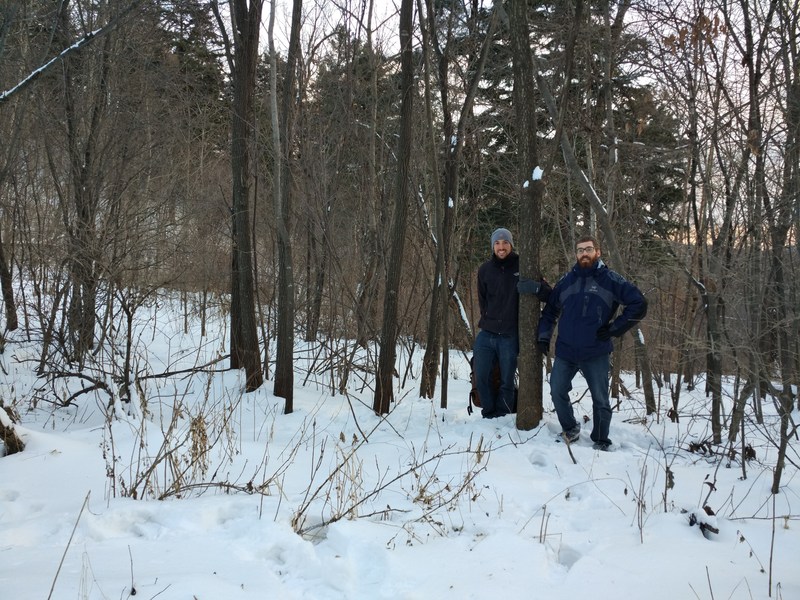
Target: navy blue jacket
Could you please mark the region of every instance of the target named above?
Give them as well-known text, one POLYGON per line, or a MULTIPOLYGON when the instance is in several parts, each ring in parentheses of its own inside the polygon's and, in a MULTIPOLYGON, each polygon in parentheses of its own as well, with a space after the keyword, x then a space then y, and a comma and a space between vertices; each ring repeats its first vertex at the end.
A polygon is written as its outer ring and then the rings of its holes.
POLYGON ((581 268, 578 263, 555 285, 543 310, 538 325, 537 340, 550 342, 557 320, 558 332, 555 355, 569 361, 576 362, 609 353, 613 350, 612 340, 601 341, 597 337, 597 329, 606 324, 610 324, 610 334, 615 337, 621 336, 645 316, 647 311, 647 302, 640 290, 617 273, 611 270, 601 260, 589 268, 581 268), (622 312, 614 318, 620 305, 624 306, 622 312))
POLYGON ((479 327, 483 330, 498 334, 518 334, 518 318, 519 296, 517 289, 517 284, 519 277, 519 255, 512 251, 506 258, 501 260, 493 253, 490 260, 481 265, 478 271, 477 282, 480 313, 479 327))

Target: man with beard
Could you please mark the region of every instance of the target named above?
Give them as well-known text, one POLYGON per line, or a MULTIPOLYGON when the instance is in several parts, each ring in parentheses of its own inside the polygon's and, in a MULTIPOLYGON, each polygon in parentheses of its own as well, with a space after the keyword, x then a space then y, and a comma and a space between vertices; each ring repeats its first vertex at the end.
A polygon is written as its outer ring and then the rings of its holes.
POLYGON ((558 327, 554 361, 550 377, 551 395, 562 430, 562 437, 570 443, 579 440, 581 427, 575 418, 569 395, 574 377, 578 371, 582 373, 591 394, 593 406, 593 423, 591 437, 595 449, 606 451, 613 449, 609 434, 612 413, 609 400, 609 376, 610 354, 613 350, 612 337, 620 337, 646 315, 647 303, 640 289, 607 267, 601 259, 601 248, 597 239, 588 234, 579 238, 576 245, 577 263, 555 285, 543 310, 538 325, 537 343, 543 354, 547 354, 556 323, 558 327), (624 307, 619 315, 615 316, 620 305, 624 307))

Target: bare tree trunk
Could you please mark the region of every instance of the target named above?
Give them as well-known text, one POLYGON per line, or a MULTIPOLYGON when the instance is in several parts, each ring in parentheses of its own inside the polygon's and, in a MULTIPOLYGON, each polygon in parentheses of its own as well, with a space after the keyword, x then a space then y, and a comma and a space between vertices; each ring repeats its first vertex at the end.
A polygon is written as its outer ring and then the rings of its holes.
POLYGON ((18 328, 18 322, 12 282, 12 277, 8 262, 4 252, 2 239, 0 236, 0 285, 2 292, 6 322, 5 329, 12 332, 18 328))
POLYGON ((720 444, 722 440, 721 406, 722 402, 722 376, 721 341, 722 335, 721 326, 723 306, 722 299, 718 293, 705 293, 704 298, 704 303, 707 308, 706 332, 707 336, 706 369, 707 373, 706 394, 711 396, 711 419, 712 439, 715 444, 720 444))
POLYGON ((355 307, 357 325, 356 339, 359 346, 366 348, 369 340, 374 335, 373 326, 373 314, 378 280, 379 260, 378 212, 377 204, 381 202, 381 194, 377 174, 378 106, 378 56, 375 50, 373 35, 374 2, 371 0, 367 9, 366 29, 370 92, 366 100, 369 108, 371 134, 368 138, 366 188, 367 192, 363 247, 364 266, 356 296, 355 307))
MULTIPOLYGON (((677 340, 673 339, 678 355, 675 371, 675 383, 671 393, 671 409, 668 414, 669 418, 674 422, 678 422, 681 388, 685 380, 688 388, 692 385, 689 373, 691 361, 691 334, 692 326, 690 319, 692 303, 686 300, 683 311, 677 318, 673 326, 677 331, 677 340)), ((703 287, 687 270, 687 300, 693 287, 697 288, 702 295, 703 287)))
POLYGON ((785 463, 789 437, 796 432, 796 426, 790 431, 791 413, 794 407, 793 386, 800 378, 797 368, 800 358, 792 355, 791 347, 793 343, 797 349, 797 339, 791 340, 788 323, 796 320, 797 303, 789 304, 790 292, 788 288, 784 269, 785 249, 789 230, 792 224, 792 216, 800 214, 800 150, 800 62, 796 44, 790 44, 788 40, 796 40, 798 35, 798 13, 796 5, 792 13, 784 3, 778 3, 778 18, 783 30, 781 52, 783 60, 775 62, 783 66, 783 75, 786 85, 785 119, 787 124, 784 150, 785 154, 784 169, 782 174, 783 186, 778 206, 773 206, 768 199, 765 203, 772 241, 772 278, 774 282, 774 297, 778 336, 778 354, 780 366, 782 391, 779 397, 779 411, 781 423, 778 459, 773 479, 772 494, 778 493, 785 463))
POLYGON ((255 79, 258 54, 258 47, 263 0, 251 0, 249 7, 246 0, 231 0, 231 10, 233 41, 233 55, 231 68, 233 85, 231 160, 233 185, 232 196, 231 344, 231 368, 244 368, 246 379, 246 391, 252 391, 263 385, 263 375, 257 334, 250 212, 252 178, 250 149, 253 137, 255 79))
MULTIPOLYGON (((800 358, 792 352, 792 345, 797 343, 797 337, 792 336, 791 323, 797 327, 797 303, 791 301, 792 293, 790 285, 793 280, 797 286, 796 279, 786 273, 785 263, 788 259, 786 249, 793 215, 800 215, 800 58, 797 47, 784 42, 782 52, 786 57, 783 61, 783 76, 786 82, 785 118, 787 131, 784 146, 785 155, 781 194, 777 203, 773 204, 766 195, 765 206, 772 242, 771 275, 775 287, 774 296, 776 307, 776 329, 778 333, 778 354, 781 372, 781 381, 784 392, 789 394, 789 411, 794 402, 791 397, 793 386, 796 390, 800 374, 797 369, 800 358)), ((777 6, 781 22, 785 35, 784 40, 797 39, 799 26, 797 5, 793 14, 787 14, 788 7, 782 3, 777 6)), ((760 152, 761 164, 765 160, 760 152)), ((762 187, 766 186, 765 180, 762 187)))
MULTIPOLYGON (((441 277, 445 270, 444 263, 443 229, 444 211, 439 175, 438 145, 436 141, 437 136, 434 127, 434 116, 432 106, 430 79, 436 76, 432 71, 431 56, 436 38, 437 31, 431 29, 435 21, 434 10, 431 1, 427 0, 423 8, 421 1, 417 0, 418 12, 420 16, 423 58, 425 67, 424 94, 426 105, 426 124, 428 128, 430 145, 429 150, 431 169, 433 173, 433 198, 431 202, 434 212, 431 234, 436 250, 436 259, 427 330, 427 336, 420 377, 420 397, 433 398, 439 367, 439 356, 441 340, 441 316, 446 310, 447 302, 442 300, 444 284, 441 277)), ((445 124, 453 122, 448 110, 444 110, 443 117, 445 124)), ((439 54, 439 73, 441 69, 441 63, 445 61, 444 55, 439 54)), ((442 397, 442 407, 446 408, 446 397, 442 397)))
POLYGON ((320 240, 314 232, 314 225, 309 218, 308 227, 308 251, 307 270, 306 315, 305 341, 314 342, 317 338, 321 316, 323 291, 328 268, 327 259, 327 233, 330 210, 323 210, 320 240), (315 272, 311 266, 314 262, 318 263, 315 272))
MULTIPOLYGON (((791 57, 782 63, 787 66, 786 115, 787 127, 783 198, 793 216, 789 218, 793 225, 795 236, 800 235, 800 70, 797 46, 787 46, 786 51, 791 57)), ((781 358, 787 362, 781 366, 789 371, 792 387, 796 390, 800 390, 800 310, 800 300, 798 292, 798 277, 790 275, 789 280, 795 283, 787 293, 786 302, 789 314, 788 339, 791 345, 786 348, 786 356, 781 358)), ((800 34, 799 30, 797 3, 793 13, 786 10, 789 6, 781 3, 779 13, 786 32, 784 40, 796 39, 800 34)), ((800 411, 800 392, 796 399, 796 408, 800 411)), ((795 248, 800 247, 795 237, 795 248)))
POLYGON ((280 158, 281 162, 282 186, 280 196, 275 198, 280 204, 276 208, 276 222, 278 230, 279 267, 278 286, 278 326, 274 394, 285 399, 285 414, 293 413, 294 367, 293 354, 295 305, 293 264, 290 234, 291 200, 292 193, 291 179, 292 120, 294 109, 295 71, 299 59, 302 0, 293 0, 292 21, 283 92, 280 120, 281 148, 280 158))
MULTIPOLYGON (((533 76, 534 68, 530 46, 528 20, 528 3, 523 0, 512 0, 509 5, 514 78, 513 97, 519 138, 517 142, 518 151, 519 203, 519 231, 520 277, 539 279, 541 275, 539 242, 541 238, 541 204, 544 193, 544 183, 541 177, 537 139, 536 112, 530 109, 536 96, 536 88, 533 76)), ((542 355, 536 343, 539 309, 539 299, 530 295, 521 295, 519 303, 519 356, 518 360, 519 386, 516 425, 519 430, 529 430, 539 425, 543 416, 542 384, 543 380, 542 355)))
POLYGON ((401 0, 399 29, 401 64, 401 108, 397 159, 396 188, 394 212, 391 227, 391 244, 384 302, 384 310, 373 409, 378 414, 388 414, 393 396, 393 388, 392 381, 395 369, 398 322, 398 294, 404 251, 408 205, 408 176, 412 139, 412 127, 414 71, 412 42, 413 14, 413 0, 401 0))

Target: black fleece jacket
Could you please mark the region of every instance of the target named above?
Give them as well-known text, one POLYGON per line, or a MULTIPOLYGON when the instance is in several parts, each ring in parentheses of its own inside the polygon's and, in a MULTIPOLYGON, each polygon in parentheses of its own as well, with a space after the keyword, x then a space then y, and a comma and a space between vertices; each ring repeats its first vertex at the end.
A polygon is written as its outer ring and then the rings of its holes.
POLYGON ((510 334, 518 335, 518 327, 519 295, 517 289, 517 284, 519 277, 519 255, 513 251, 504 259, 499 259, 495 254, 479 268, 477 277, 480 312, 481 316, 478 324, 481 329, 494 333, 506 335, 510 334))

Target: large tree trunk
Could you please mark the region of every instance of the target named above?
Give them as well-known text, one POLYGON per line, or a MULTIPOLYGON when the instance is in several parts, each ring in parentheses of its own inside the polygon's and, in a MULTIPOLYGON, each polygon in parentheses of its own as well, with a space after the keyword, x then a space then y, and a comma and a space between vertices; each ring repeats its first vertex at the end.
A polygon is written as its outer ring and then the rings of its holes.
POLYGON ((278 232, 279 268, 278 285, 278 323, 274 395, 285 398, 285 414, 293 413, 294 368, 293 353, 294 337, 293 333, 295 310, 293 263, 291 248, 290 229, 292 185, 291 178, 292 121, 294 106, 295 71, 299 56, 302 0, 293 0, 291 31, 281 107, 282 111, 280 120, 282 189, 276 200, 279 204, 276 208, 276 221, 278 232))
POLYGON ((399 29, 401 60, 401 108, 398 144, 395 203, 391 228, 391 242, 385 293, 383 321, 381 332, 379 361, 378 362, 373 409, 377 414, 388 414, 393 395, 393 378, 395 366, 398 324, 398 298, 400 278, 402 270, 408 207, 408 176, 412 139, 412 129, 414 69, 412 48, 413 0, 401 0, 399 29))
MULTIPOLYGON (((432 67, 431 54, 434 49, 434 43, 438 49, 437 32, 432 26, 435 22, 434 8, 431 0, 426 0, 424 7, 421 2, 417 0, 421 26, 422 47, 424 62, 424 93, 430 167, 433 173, 432 192, 433 219, 431 225, 431 237, 435 245, 436 253, 425 349, 420 374, 420 397, 433 399, 439 367, 439 353, 441 349, 441 315, 446 311, 447 303, 443 299, 444 283, 441 276, 444 272, 445 249, 442 243, 443 235, 444 209, 439 178, 439 168, 437 134, 434 124, 435 120, 432 105, 431 78, 436 77, 432 67)), ((446 107, 443 111, 443 119, 446 131, 448 122, 452 130, 452 117, 446 107)), ((444 61, 446 73, 446 53, 438 55, 439 73, 444 61)), ((447 399, 444 395, 441 400, 441 407, 446 409, 447 399)))
MULTIPOLYGON (((511 0, 510 7, 511 43, 513 54, 514 87, 513 94, 518 136, 518 176, 521 183, 519 190, 519 237, 517 242, 520 256, 520 277, 536 279, 541 277, 539 245, 541 237, 541 203, 544 192, 544 183, 539 172, 534 176, 534 170, 540 168, 537 139, 536 113, 529 108, 535 104, 535 86, 527 16, 528 3, 523 0, 511 0)), ((519 380, 519 389, 516 424, 519 430, 529 430, 539 425, 543 416, 542 384, 543 380, 542 355, 536 343, 536 334, 539 312, 539 300, 534 296, 521 294, 519 306, 519 356, 518 360, 519 380)))
POLYGON ((250 217, 250 199, 252 178, 250 148, 253 138, 255 77, 258 54, 258 46, 263 0, 251 0, 249 8, 246 0, 231 0, 234 57, 232 74, 233 86, 231 161, 233 184, 232 199, 231 352, 231 368, 244 368, 246 379, 246 391, 253 391, 262 385, 263 381, 257 331, 250 217))

